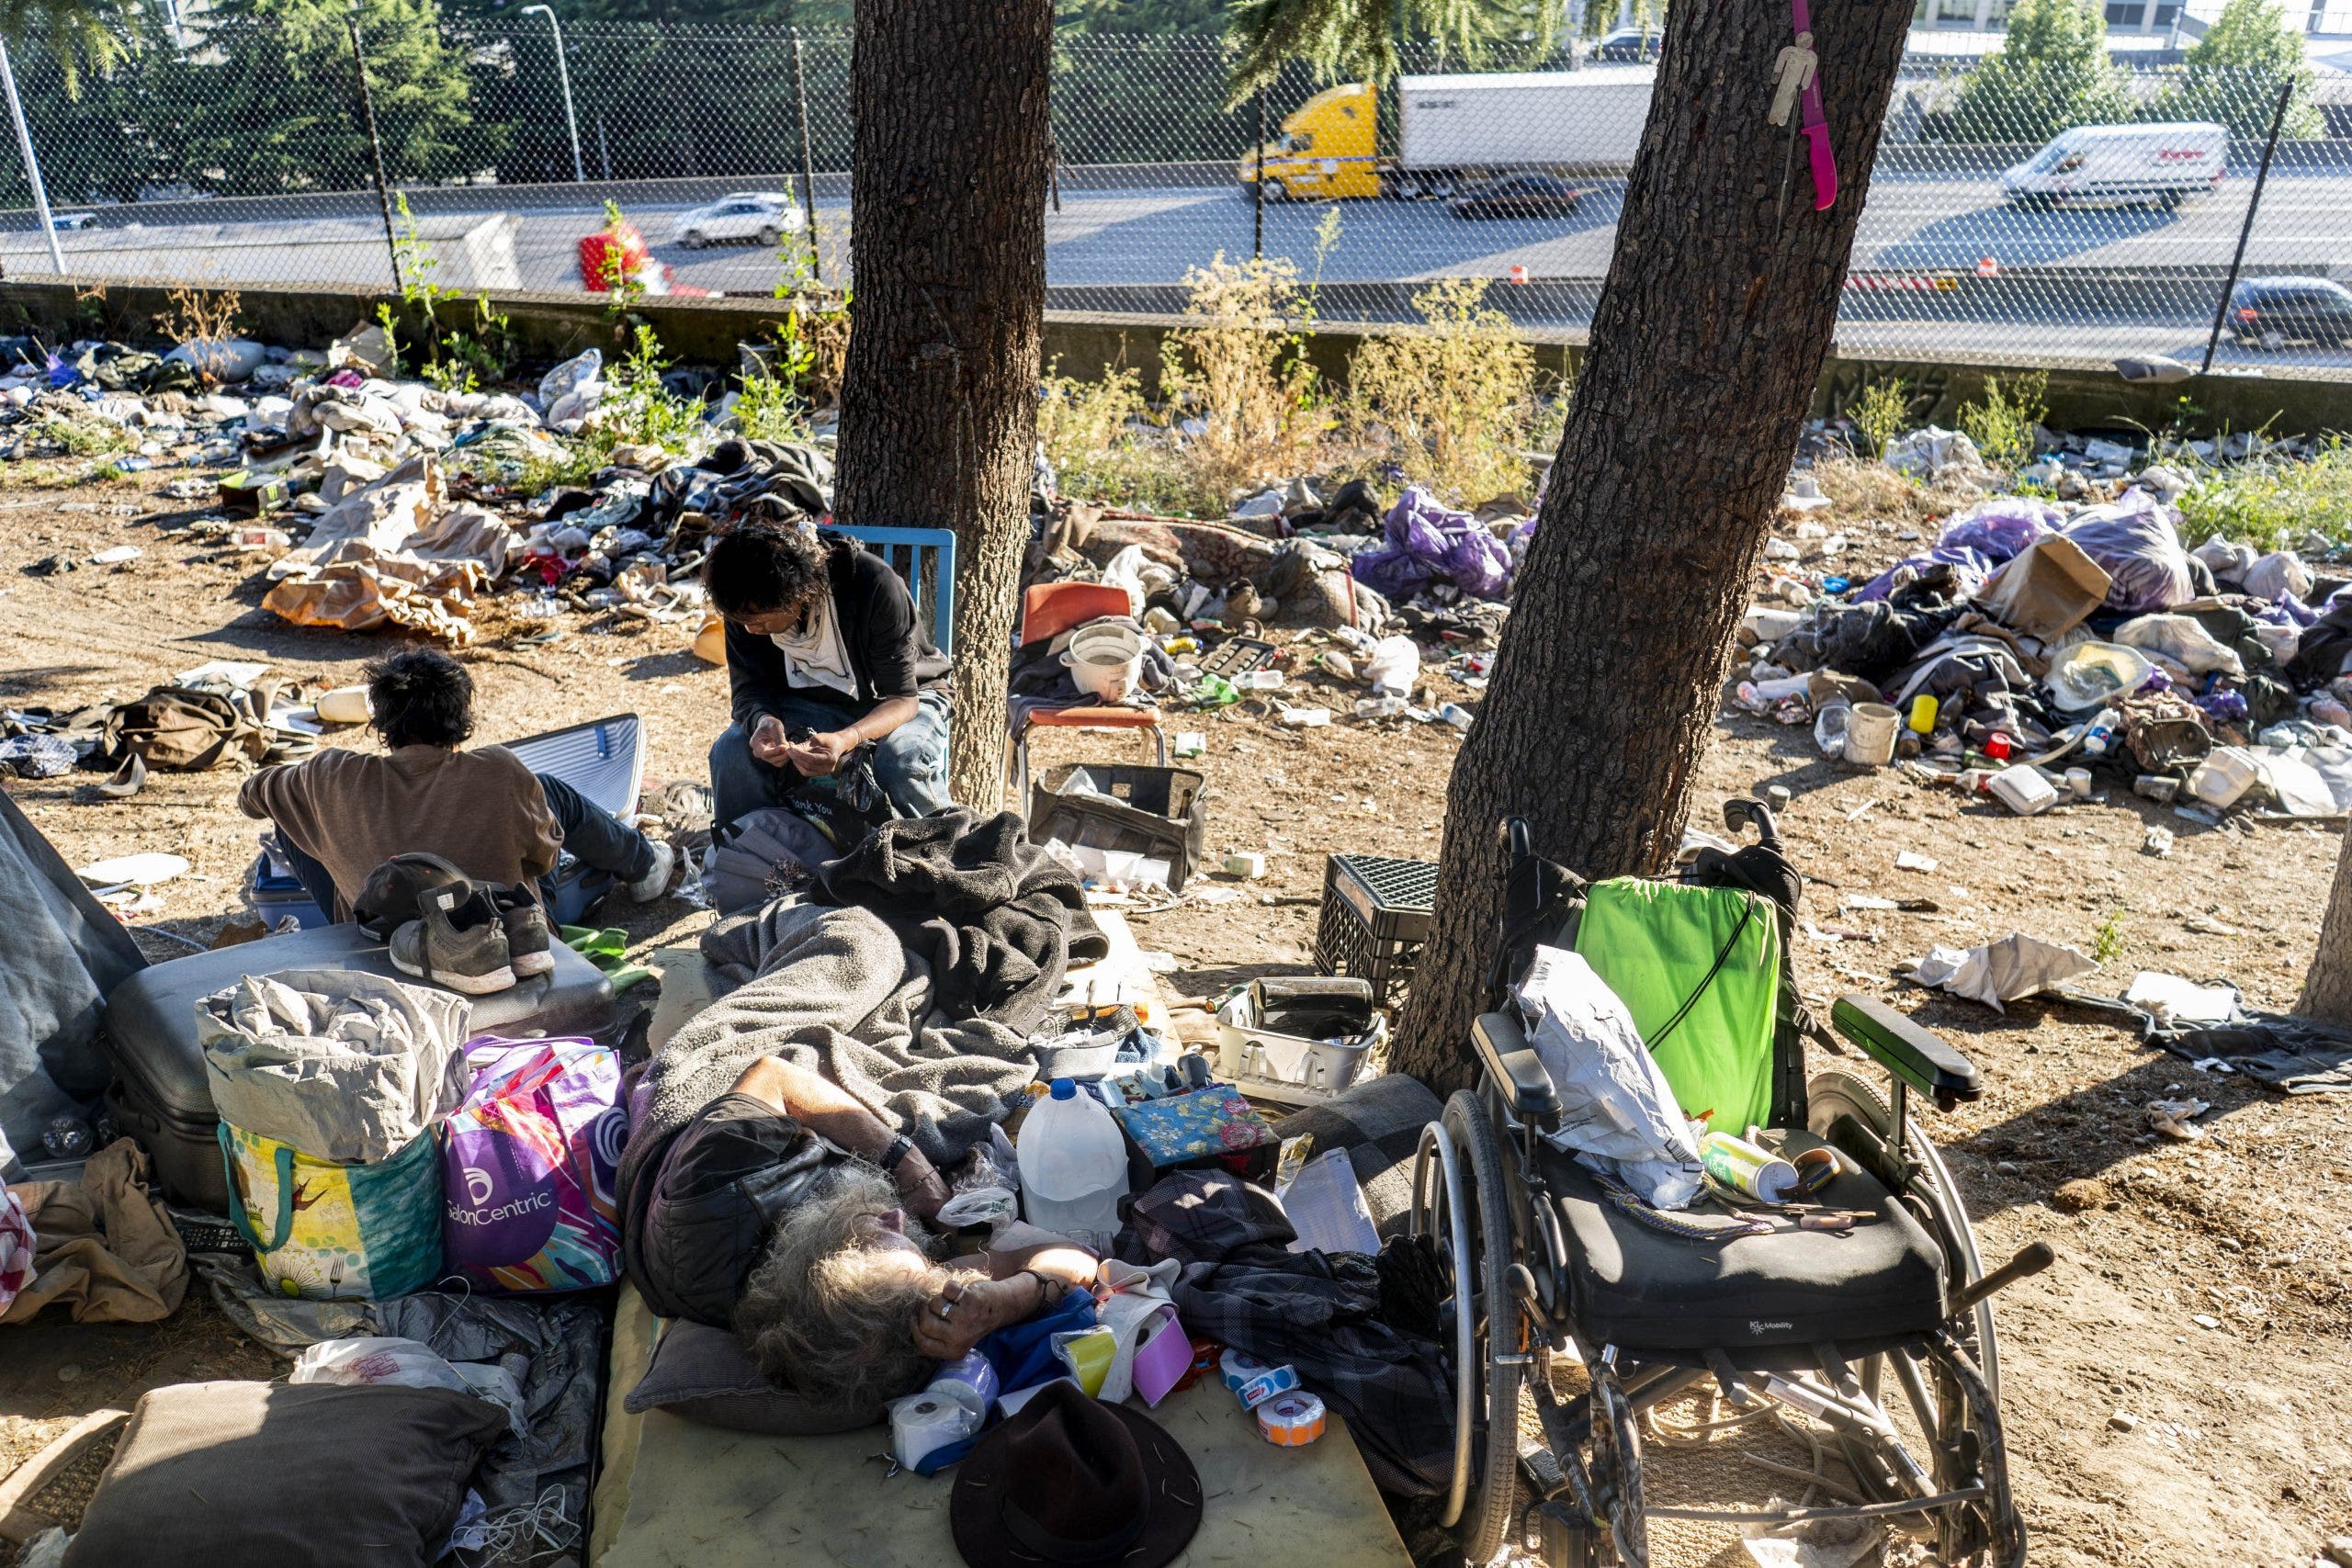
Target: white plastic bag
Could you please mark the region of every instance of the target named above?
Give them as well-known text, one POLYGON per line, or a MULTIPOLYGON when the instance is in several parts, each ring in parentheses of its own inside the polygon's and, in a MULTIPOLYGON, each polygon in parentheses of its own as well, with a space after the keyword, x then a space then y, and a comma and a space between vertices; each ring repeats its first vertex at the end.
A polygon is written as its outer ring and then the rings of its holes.
POLYGON ((1985 1003, 2001 1012, 2006 1002, 2057 988, 2098 966, 2094 961, 2074 949, 2017 932, 1998 941, 1964 950, 1936 946, 1917 962, 1910 977, 1918 984, 1985 1003))
POLYGON ((1661 1209, 1686 1209, 1700 1191, 1702 1168, 1697 1145, 1661 1068, 1645 1045, 1628 1009, 1580 954, 1540 945, 1515 997, 1532 1029, 1532 1045, 1552 1080, 1563 1108, 1560 1127, 1549 1136, 1557 1146, 1577 1152, 1599 1168, 1616 1176, 1661 1209))
POLYGON ((516 1437, 527 1436, 527 1407, 514 1374, 495 1364, 453 1364, 420 1341, 402 1337, 364 1337, 323 1341, 308 1348, 297 1357, 288 1381, 291 1383, 328 1383, 356 1386, 381 1384, 445 1389, 482 1398, 507 1410, 510 1429, 516 1437))
POLYGON ((1408 636, 1384 637, 1374 645, 1361 670, 1375 695, 1409 697, 1421 671, 1419 648, 1408 636))

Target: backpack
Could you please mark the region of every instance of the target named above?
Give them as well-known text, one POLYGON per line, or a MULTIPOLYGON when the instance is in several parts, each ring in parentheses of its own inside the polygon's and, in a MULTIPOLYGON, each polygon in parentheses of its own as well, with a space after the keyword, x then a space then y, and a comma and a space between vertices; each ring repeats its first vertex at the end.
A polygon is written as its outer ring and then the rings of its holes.
POLYGON ((208 771, 234 746, 257 761, 266 749, 266 734, 237 706, 217 694, 160 685, 136 700, 117 706, 104 720, 100 738, 108 765, 117 765, 135 755, 150 767, 168 771, 208 771))

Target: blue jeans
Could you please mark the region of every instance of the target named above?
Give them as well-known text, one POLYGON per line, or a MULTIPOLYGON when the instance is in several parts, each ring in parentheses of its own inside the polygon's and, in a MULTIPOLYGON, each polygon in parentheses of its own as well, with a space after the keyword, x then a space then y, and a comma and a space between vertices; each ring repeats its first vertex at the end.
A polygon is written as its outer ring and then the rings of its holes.
MULTIPOLYGON (((926 815, 949 806, 945 780, 950 705, 944 693, 923 692, 913 717, 873 746, 873 765, 876 781, 899 812, 910 816, 926 815)), ((752 756, 744 727, 732 725, 717 739, 709 751, 716 829, 722 829, 752 812, 778 803, 804 780, 795 768, 772 766, 752 756)), ((871 709, 842 698, 797 690, 785 694, 774 711, 787 730, 834 731, 854 724, 871 709)))
MULTIPOLYGON (((641 833, 628 826, 560 778, 537 774, 549 811, 562 829, 563 847, 581 862, 622 882, 634 882, 651 872, 655 857, 654 844, 641 833)), ((280 832, 277 839, 287 864, 321 909, 332 915, 337 905, 337 889, 323 865, 280 832)), ((548 902, 549 879, 542 878, 539 900, 544 908, 548 902)))

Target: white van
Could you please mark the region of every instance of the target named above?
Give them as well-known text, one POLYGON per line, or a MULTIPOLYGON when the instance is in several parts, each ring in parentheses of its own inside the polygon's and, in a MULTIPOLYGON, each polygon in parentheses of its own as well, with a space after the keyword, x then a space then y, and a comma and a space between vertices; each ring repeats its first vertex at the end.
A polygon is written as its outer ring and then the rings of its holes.
POLYGON ((2169 209, 2188 197, 2212 191, 2224 175, 2229 137, 2223 126, 2208 122, 2170 122, 2161 124, 2080 126, 2064 131, 2030 159, 2005 171, 2001 181, 2006 198, 2019 207, 2050 207, 2066 203, 2147 202, 2169 209))

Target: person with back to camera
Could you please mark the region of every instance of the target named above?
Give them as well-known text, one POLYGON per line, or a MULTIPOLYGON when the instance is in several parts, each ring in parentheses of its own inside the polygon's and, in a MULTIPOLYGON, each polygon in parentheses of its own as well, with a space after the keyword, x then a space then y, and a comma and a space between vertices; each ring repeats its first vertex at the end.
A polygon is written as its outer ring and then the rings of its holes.
POLYGON ((805 779, 831 776, 862 746, 871 745, 875 779, 901 815, 922 816, 948 806, 945 773, 951 696, 950 665, 918 623, 908 587, 880 558, 846 538, 823 539, 808 525, 751 523, 718 538, 702 569, 711 603, 723 619, 733 722, 709 750, 716 829, 781 800, 805 779))
POLYGON ((350 919, 372 873, 397 856, 434 855, 494 894, 505 940, 487 945, 477 960, 440 955, 407 967, 396 944, 395 964, 462 990, 483 994, 554 968, 537 883, 555 870, 560 850, 615 877, 633 902, 645 903, 668 892, 680 862, 673 846, 650 840, 553 775, 536 774, 514 753, 493 745, 460 750, 474 729, 472 682, 465 667, 437 649, 415 649, 390 655, 367 666, 370 724, 387 749, 383 755, 335 747, 300 761, 263 769, 243 782, 236 800, 244 816, 272 821, 286 862, 315 902, 335 920, 350 919))

